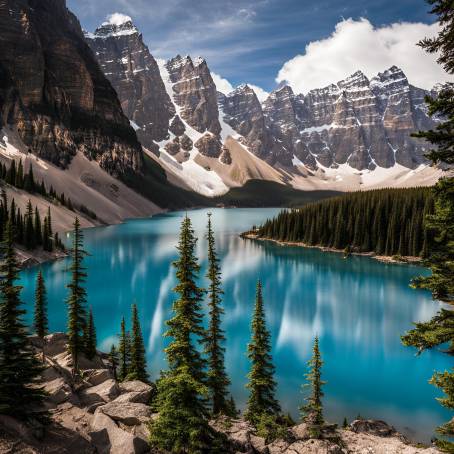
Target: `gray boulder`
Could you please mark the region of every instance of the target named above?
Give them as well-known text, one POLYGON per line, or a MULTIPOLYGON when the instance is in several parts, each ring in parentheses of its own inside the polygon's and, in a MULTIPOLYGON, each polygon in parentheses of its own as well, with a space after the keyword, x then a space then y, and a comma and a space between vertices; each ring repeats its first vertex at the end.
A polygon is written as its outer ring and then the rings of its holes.
POLYGON ((92 442, 96 447, 98 454, 141 454, 149 452, 149 448, 148 443, 141 438, 121 429, 113 420, 98 409, 95 412, 91 425, 90 437, 92 442))
POLYGON ((148 422, 152 414, 152 411, 150 406, 141 403, 121 402, 113 401, 97 409, 96 412, 101 412, 110 417, 112 420, 117 421, 129 426, 138 425, 148 422))
POLYGON ((116 398, 120 394, 120 390, 117 383, 113 379, 109 379, 99 385, 87 388, 81 391, 80 396, 81 402, 85 405, 90 405, 99 402, 108 402, 116 398))
MULTIPOLYGON (((145 383, 138 380, 133 380, 131 381, 126 381, 119 384, 120 391, 122 395, 129 394, 129 396, 124 398, 124 402, 125 401, 140 403, 148 403, 154 391, 155 387, 151 385, 145 383)), ((120 396, 119 399, 124 396, 120 396)))

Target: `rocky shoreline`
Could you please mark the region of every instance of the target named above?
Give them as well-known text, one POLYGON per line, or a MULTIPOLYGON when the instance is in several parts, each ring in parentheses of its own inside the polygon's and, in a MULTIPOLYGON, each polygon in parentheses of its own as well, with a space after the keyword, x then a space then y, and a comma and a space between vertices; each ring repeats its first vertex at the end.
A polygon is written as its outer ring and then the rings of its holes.
MULTIPOLYGON (((239 236, 244 239, 259 241, 265 241, 275 243, 281 246, 300 247, 314 249, 318 249, 324 252, 331 252, 345 254, 344 250, 329 247, 309 245, 302 242, 290 242, 278 240, 270 238, 261 237, 254 233, 248 232, 244 232, 239 236)), ((420 257, 406 256, 389 256, 377 255, 373 252, 360 252, 350 251, 347 255, 352 255, 365 256, 384 263, 397 264, 419 264, 423 261, 420 257)))
MULTIPOLYGON (((46 391, 45 408, 49 413, 49 421, 45 424, 36 421, 26 424, 10 416, 0 416, 0 453, 37 454, 45 453, 82 454, 97 453, 108 454, 164 454, 151 449, 148 443, 148 422, 156 417, 151 405, 155 390, 154 385, 136 381, 117 382, 107 355, 99 351, 91 362, 83 356, 79 357, 81 373, 79 378, 71 374, 71 358, 67 351, 67 336, 62 333, 55 333, 45 337, 43 341, 36 337, 30 338, 37 355, 43 355, 44 368, 39 385, 46 391)), ((435 454, 440 452, 436 448, 414 446, 402 435, 383 421, 363 420, 353 421, 347 428, 338 429, 336 425, 327 425, 321 439, 311 439, 304 423, 288 429, 285 439, 268 441, 258 435, 253 427, 244 420, 221 417, 209 423, 215 430, 225 436, 230 447, 225 454, 304 454, 308 453, 331 454, 389 454, 393 453, 412 454, 435 454)))

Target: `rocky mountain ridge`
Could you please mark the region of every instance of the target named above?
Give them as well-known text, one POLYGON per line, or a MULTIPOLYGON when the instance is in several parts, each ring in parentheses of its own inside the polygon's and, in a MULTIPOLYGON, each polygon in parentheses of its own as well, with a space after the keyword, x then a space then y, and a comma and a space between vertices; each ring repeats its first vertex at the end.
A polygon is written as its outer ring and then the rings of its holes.
MULTIPOLYGON (((218 92, 206 61, 178 55, 167 62, 156 61, 144 44, 142 36, 130 19, 121 24, 104 23, 94 34, 86 33, 87 42, 96 55, 101 66, 117 91, 125 111, 132 122, 143 145, 157 156, 160 162, 169 173, 174 173, 194 190, 210 195, 226 192, 230 187, 251 178, 266 179, 304 188, 333 186, 344 180, 344 186, 366 184, 365 180, 351 183, 358 172, 374 173, 373 184, 408 184, 427 162, 424 157, 426 146, 422 141, 409 137, 412 132, 433 127, 437 122, 428 116, 423 97, 429 93, 410 84, 402 70, 394 66, 370 79, 359 71, 336 84, 298 95, 287 85, 280 86, 261 104, 253 89, 244 84, 227 94, 218 92), (260 171, 242 172, 241 178, 236 178, 252 155, 260 160, 260 171), (131 64, 132 55, 140 55, 145 64, 131 64), (131 86, 152 87, 145 91, 124 89, 131 86), (405 173, 409 182, 402 182, 405 173)), ((437 176, 424 176, 424 182, 431 185, 437 176)))
POLYGON ((65 0, 6 0, 0 3, 0 118, 0 127, 6 126, 17 131, 21 139, 34 154, 64 168, 68 166, 74 156, 79 152, 98 162, 103 169, 115 176, 120 176, 129 172, 141 172, 143 164, 142 151, 135 133, 122 110, 115 91, 99 67, 95 58, 86 43, 78 20, 66 7, 65 0))

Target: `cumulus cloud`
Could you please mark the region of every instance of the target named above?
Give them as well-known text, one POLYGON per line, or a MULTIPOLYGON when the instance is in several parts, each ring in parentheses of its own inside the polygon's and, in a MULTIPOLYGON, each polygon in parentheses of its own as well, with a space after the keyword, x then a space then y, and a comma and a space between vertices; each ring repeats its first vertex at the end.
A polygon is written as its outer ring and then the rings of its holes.
POLYGON ((103 24, 110 24, 118 26, 132 20, 131 17, 121 13, 116 12, 107 16, 107 21, 103 24))
MULTIPOLYGON (((212 77, 218 91, 224 94, 227 94, 234 90, 233 85, 226 79, 216 73, 212 72, 212 77)), ((265 90, 258 86, 248 83, 248 86, 253 89, 258 98, 261 103, 270 95, 265 90)))
POLYGON ((218 91, 224 94, 227 94, 234 90, 233 86, 232 85, 228 80, 213 72, 211 74, 214 82, 218 91))
POLYGON ((302 93, 334 83, 359 70, 363 71, 367 76, 371 77, 393 65, 400 67, 405 73, 412 84, 419 87, 429 89, 437 82, 444 82, 453 79, 436 62, 436 57, 427 53, 415 44, 424 37, 436 36, 440 28, 438 24, 410 23, 406 22, 396 23, 381 27, 375 27, 366 19, 354 20, 350 18, 342 21, 337 24, 333 33, 327 38, 307 44, 304 55, 299 55, 286 62, 278 73, 277 82, 287 81, 296 93, 302 93))

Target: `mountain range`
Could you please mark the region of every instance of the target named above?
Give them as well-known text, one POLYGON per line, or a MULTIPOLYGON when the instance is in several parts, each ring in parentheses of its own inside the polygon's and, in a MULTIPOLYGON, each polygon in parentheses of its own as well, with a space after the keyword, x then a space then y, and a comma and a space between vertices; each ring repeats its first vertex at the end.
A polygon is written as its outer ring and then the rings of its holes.
MULTIPOLYGON (((86 205, 97 214, 96 222, 80 213, 83 226, 101 222, 118 222, 126 217, 149 215, 165 208, 221 204, 282 204, 290 200, 331 195, 335 191, 355 190, 363 187, 431 185, 439 178, 441 171, 428 166, 424 158, 425 144, 409 136, 412 131, 434 127, 436 120, 428 116, 424 100, 426 94, 436 95, 441 86, 429 93, 411 85, 401 70, 395 66, 370 79, 359 72, 336 84, 304 94, 295 94, 289 86, 281 85, 262 103, 249 85, 243 84, 230 93, 219 93, 206 60, 179 55, 165 62, 152 56, 140 32, 130 20, 104 23, 92 33, 83 31, 77 18, 67 9, 65 0, 3 0, 0 5, 0 162, 6 165, 22 160, 25 168, 32 166, 37 179, 70 198, 76 207, 86 205), (308 193, 299 190, 323 191, 308 193)), ((6 187, 22 210, 31 196, 34 204, 48 204, 39 197, 6 187)), ((67 228, 74 215, 63 207, 57 207, 59 215, 54 217, 58 227, 67 228)))
POLYGON ((205 59, 178 55, 166 62, 155 59, 144 42, 141 33, 129 19, 119 23, 104 22, 94 33, 85 33, 85 37, 105 74, 117 92, 123 108, 144 147, 156 156, 167 172, 175 174, 194 190, 209 195, 219 194, 250 179, 260 178, 291 184, 298 188, 325 187, 352 189, 361 185, 401 185, 403 179, 418 182, 421 176, 429 181, 438 176, 437 172, 427 170, 424 155, 427 151, 425 143, 410 136, 413 131, 435 127, 437 121, 429 117, 424 99, 426 95, 435 95, 441 87, 437 85, 431 92, 412 86, 402 70, 395 65, 369 80, 360 70, 336 84, 296 95, 289 85, 282 84, 262 104, 251 87, 244 83, 229 94, 218 92, 205 59))

